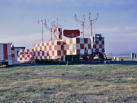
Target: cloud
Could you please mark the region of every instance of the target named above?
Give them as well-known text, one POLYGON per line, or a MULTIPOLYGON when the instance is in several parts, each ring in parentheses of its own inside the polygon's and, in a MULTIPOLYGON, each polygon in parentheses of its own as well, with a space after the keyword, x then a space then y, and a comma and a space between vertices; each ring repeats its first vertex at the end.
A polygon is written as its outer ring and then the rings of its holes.
POLYGON ((125 29, 131 31, 135 31, 136 30, 137 32, 137 26, 129 26, 125 27, 125 29))
MULTIPOLYGON (((28 48, 33 48, 33 45, 36 43, 41 42, 41 33, 35 33, 33 34, 24 35, 18 36, 14 36, 7 38, 8 37, 3 38, 5 37, 1 38, 0 37, 0 41, 6 43, 11 42, 14 44, 12 45, 19 46, 26 46, 28 48)), ((44 41, 45 41, 49 40, 49 36, 46 36, 44 32, 44 41)))
POLYGON ((120 27, 116 26, 118 27, 103 27, 95 28, 94 30, 95 32, 106 33, 113 33, 111 34, 117 33, 130 32, 132 32, 137 31, 137 26, 126 26, 120 27))
POLYGON ((110 37, 109 35, 105 37, 105 48, 107 53, 128 53, 135 52, 136 54, 137 50, 137 46, 134 44, 137 44, 136 37, 137 39, 137 32, 135 33, 127 33, 126 35, 124 34, 116 34, 117 36, 112 37, 112 34, 110 37))

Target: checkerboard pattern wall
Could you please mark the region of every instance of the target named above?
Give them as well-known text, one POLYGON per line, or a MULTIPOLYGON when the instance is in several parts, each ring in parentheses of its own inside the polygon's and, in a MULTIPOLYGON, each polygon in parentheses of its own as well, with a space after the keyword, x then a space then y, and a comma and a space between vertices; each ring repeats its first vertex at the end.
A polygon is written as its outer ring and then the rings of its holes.
POLYGON ((63 42, 64 41, 60 41, 56 40, 55 41, 43 42, 35 44, 34 48, 35 56, 34 58, 36 59, 43 60, 41 59, 46 60, 50 59, 51 61, 51 59, 56 60, 62 61, 61 60, 63 61, 65 58, 64 57, 63 42))
POLYGON ((56 40, 47 42, 43 42, 37 43, 34 45, 34 49, 30 50, 29 49, 21 50, 19 52, 18 57, 18 61, 23 62, 27 62, 32 61, 33 63, 35 59, 42 60, 52 60, 61 61, 65 61, 65 56, 68 55, 89 55, 93 53, 99 52, 103 53, 105 52, 104 47, 104 37, 92 37, 90 38, 71 38, 63 40, 56 40))
POLYGON ((18 56, 18 61, 21 63, 25 63, 29 62, 33 63, 34 61, 34 50, 32 49, 33 50, 27 49, 23 50, 25 49, 21 49, 20 51, 19 49, 18 56))
POLYGON ((92 51, 93 53, 97 52, 104 53, 105 52, 104 45, 104 37, 91 37, 91 48, 93 48, 92 51))
POLYGON ((66 53, 66 55, 78 55, 91 54, 91 39, 89 38, 72 38, 64 40, 64 50, 66 53))

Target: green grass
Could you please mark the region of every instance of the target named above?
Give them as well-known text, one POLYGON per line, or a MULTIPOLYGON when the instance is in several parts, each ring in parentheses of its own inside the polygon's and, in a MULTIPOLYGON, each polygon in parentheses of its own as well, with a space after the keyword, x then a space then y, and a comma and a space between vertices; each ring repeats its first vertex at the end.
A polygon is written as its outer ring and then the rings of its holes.
POLYGON ((20 66, 4 68, 0 68, 0 103, 27 103, 25 102, 32 103, 124 103, 136 103, 137 101, 137 65, 118 65, 114 64, 116 65, 59 65, 31 66, 20 66))

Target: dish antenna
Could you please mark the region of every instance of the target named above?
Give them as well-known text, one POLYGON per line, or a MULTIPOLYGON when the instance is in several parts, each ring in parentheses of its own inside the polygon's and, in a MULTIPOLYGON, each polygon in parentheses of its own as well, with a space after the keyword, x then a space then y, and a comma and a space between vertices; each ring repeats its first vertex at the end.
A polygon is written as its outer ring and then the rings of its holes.
POLYGON ((92 19, 91 14, 91 12, 89 12, 89 17, 90 29, 91 30, 90 33, 92 37, 92 26, 94 22, 98 20, 99 16, 99 13, 96 14, 96 18, 94 19, 92 19))
POLYGON ((84 34, 85 22, 85 15, 83 15, 83 20, 80 20, 78 19, 76 14, 73 16, 75 17, 75 21, 82 26, 82 32, 81 33, 83 34, 83 38, 84 38, 84 34))

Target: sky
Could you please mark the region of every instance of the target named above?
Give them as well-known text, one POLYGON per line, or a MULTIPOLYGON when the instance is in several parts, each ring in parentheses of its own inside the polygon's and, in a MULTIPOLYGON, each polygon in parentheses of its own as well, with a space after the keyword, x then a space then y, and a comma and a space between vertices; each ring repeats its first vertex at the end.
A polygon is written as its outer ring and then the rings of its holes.
MULTIPOLYGON (((50 23, 58 18, 58 22, 60 27, 64 29, 80 29, 81 31, 81 26, 76 22, 74 18, 74 14, 77 14, 78 18, 78 19, 82 20, 82 15, 86 16, 85 34, 86 36, 90 36, 90 31, 88 19, 88 14, 90 11, 93 19, 96 17, 96 13, 99 13, 99 17, 97 21, 93 23, 93 34, 100 33, 105 37, 105 47, 106 53, 126 53, 137 52, 137 0, 0 0, 0 42, 11 42, 16 46, 26 46, 26 48, 33 48, 33 45, 38 42, 41 42, 41 25, 37 23, 39 19, 41 20, 47 19, 48 23, 49 26, 51 24, 50 23)), ((50 33, 45 27, 44 29, 44 41, 48 41, 50 37, 50 33)))

